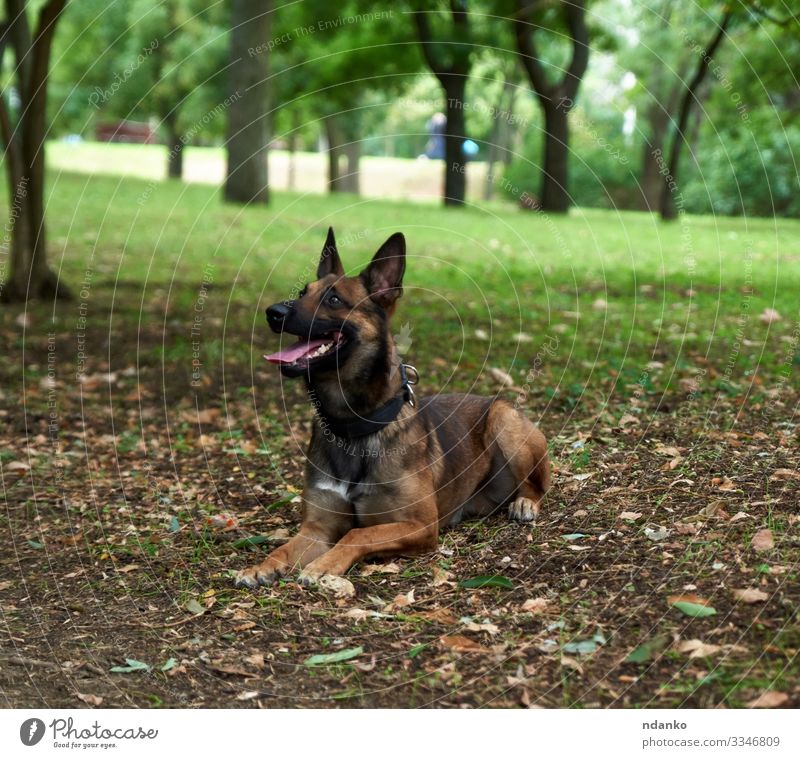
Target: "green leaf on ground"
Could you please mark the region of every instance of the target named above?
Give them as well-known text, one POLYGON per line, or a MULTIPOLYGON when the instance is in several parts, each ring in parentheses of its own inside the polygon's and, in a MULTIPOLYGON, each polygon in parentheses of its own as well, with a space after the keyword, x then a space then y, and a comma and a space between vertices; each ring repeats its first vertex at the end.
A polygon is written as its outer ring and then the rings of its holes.
POLYGON ((236 540, 231 543, 234 548, 238 549, 251 546, 257 546, 269 542, 273 539, 267 535, 256 535, 251 537, 241 538, 236 540))
POLYGON ((362 646, 344 649, 330 654, 319 654, 311 656, 304 661, 304 666, 311 666, 324 665, 346 661, 361 655, 364 651, 362 646))
POLYGON ((591 639, 577 640, 567 643, 563 645, 563 651, 568 653, 579 654, 589 654, 593 653, 601 646, 605 644, 607 640, 601 632, 597 632, 591 639))
POLYGON ((626 657, 625 662, 632 663, 644 663, 654 658, 669 642, 669 637, 666 635, 658 635, 647 640, 638 646, 626 657))
POLYGON ((145 663, 135 659, 125 658, 127 666, 116 666, 111 668, 109 672, 118 673, 131 673, 141 671, 150 671, 151 667, 145 663))
POLYGON ((195 598, 191 598, 186 603, 184 607, 187 611, 194 615, 200 615, 206 612, 206 608, 198 602, 195 598))
POLYGON ((678 609, 684 614, 688 616, 701 618, 716 615, 717 611, 712 607, 686 601, 674 602, 673 607, 678 609))

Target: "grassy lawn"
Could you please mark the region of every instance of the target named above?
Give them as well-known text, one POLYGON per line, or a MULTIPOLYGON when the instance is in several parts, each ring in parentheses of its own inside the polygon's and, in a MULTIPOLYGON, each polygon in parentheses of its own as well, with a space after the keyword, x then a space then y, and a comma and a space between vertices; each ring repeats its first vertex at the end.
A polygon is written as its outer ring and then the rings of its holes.
POLYGON ((800 271, 800 222, 696 217, 665 225, 649 215, 577 209, 562 219, 497 203, 455 210, 394 200, 279 193, 269 208, 225 207, 212 186, 155 181, 156 149, 113 148, 137 153, 139 178, 59 172, 72 145, 52 146, 48 210, 51 259, 75 293, 73 302, 31 305, 25 313, 0 309, 3 344, 0 420, 3 556, 0 688, 10 706, 82 706, 76 693, 102 696, 104 705, 461 706, 741 706, 769 688, 798 700, 798 475, 797 390, 800 271), (395 561, 396 573, 353 568, 354 598, 336 599, 287 581, 254 594, 233 588, 230 575, 294 530, 310 416, 301 387, 281 380, 260 356, 277 343, 264 324, 264 307, 298 289, 312 276, 328 224, 334 226, 345 265, 357 272, 387 235, 401 229, 408 239, 409 263, 395 329, 409 345, 404 357, 420 369, 422 393, 454 390, 517 396, 498 382, 498 368, 526 392, 525 407, 546 433, 558 473, 538 524, 512 525, 501 514, 445 533, 438 554, 395 561), (703 617, 684 616, 668 598, 693 594, 717 612, 703 617), (316 667, 303 664, 311 655, 358 647, 364 651, 346 662, 316 667), (465 589, 458 582, 482 574, 501 574, 514 586, 465 589), (149 664, 150 671, 110 673, 128 657, 149 664), (768 528, 775 546, 756 551, 751 539, 768 528), (739 600, 740 589, 759 589, 766 597, 754 603, 739 600), (625 662, 631 650, 650 642, 640 662, 625 662))

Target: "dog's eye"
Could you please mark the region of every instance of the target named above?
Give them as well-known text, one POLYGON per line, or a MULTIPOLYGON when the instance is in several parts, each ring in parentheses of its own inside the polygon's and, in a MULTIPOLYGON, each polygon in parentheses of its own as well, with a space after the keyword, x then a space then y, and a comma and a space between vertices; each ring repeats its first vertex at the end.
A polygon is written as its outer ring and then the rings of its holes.
POLYGON ((336 307, 337 306, 342 305, 343 302, 336 294, 330 293, 326 299, 326 302, 328 305, 336 307))

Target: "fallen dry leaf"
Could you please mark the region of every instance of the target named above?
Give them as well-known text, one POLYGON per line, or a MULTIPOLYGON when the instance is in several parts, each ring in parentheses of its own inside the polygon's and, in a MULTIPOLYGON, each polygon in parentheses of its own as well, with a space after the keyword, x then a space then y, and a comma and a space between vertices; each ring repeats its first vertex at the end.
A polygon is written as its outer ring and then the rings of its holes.
POLYGON ((764 602, 770 597, 766 592, 756 588, 746 588, 744 589, 733 589, 732 591, 734 596, 739 600, 745 603, 750 604, 764 602))
POLYGON ((439 641, 442 646, 454 652, 467 653, 492 653, 490 649, 483 646, 471 639, 463 635, 445 635, 439 638, 439 641))
POLYGON ((464 628, 469 631, 481 632, 485 632, 491 635, 499 634, 500 630, 496 625, 488 622, 478 623, 472 621, 465 623, 464 628))
POLYGON ((489 367, 488 372, 492 378, 502 386, 511 388, 515 388, 515 382, 512 376, 502 369, 494 367, 489 367))
POLYGON ((782 480, 796 478, 800 478, 800 472, 789 469, 782 468, 780 469, 776 469, 771 476, 769 480, 782 480))
POLYGON ((430 610, 417 612, 413 615, 437 623, 446 624, 448 625, 457 623, 458 619, 453 612, 446 608, 438 608, 430 610))
POLYGON ((734 491, 736 488, 735 484, 727 477, 715 477, 711 480, 711 484, 721 491, 734 491))
POLYGON ((374 612, 368 611, 362 608, 353 608, 349 610, 343 615, 347 618, 355 619, 356 621, 360 621, 375 616, 374 612))
POLYGON ((713 655, 721 650, 721 646, 705 643, 698 639, 684 640, 677 646, 677 650, 682 653, 688 653, 691 659, 713 655))
POLYGON ((83 702, 89 705, 94 706, 100 706, 103 702, 103 697, 95 695, 89 694, 76 693, 77 698, 83 702))
POLYGON ((576 659, 566 655, 562 655, 560 659, 561 665, 565 667, 570 668, 576 671, 580 674, 583 674, 583 667, 576 659))
POLYGON ((256 652, 244 658, 245 662, 249 663, 257 668, 264 668, 265 664, 264 654, 260 652, 256 652))
POLYGON ((415 599, 414 594, 414 589, 405 594, 399 594, 388 604, 383 609, 383 613, 390 613, 398 609, 407 607, 413 603, 415 599))
POLYGON ((397 564, 392 562, 393 563, 382 564, 378 563, 366 565, 360 575, 366 577, 375 574, 396 574, 400 573, 400 568, 397 564))
POLYGON ((669 537, 670 531, 668 528, 659 526, 657 530, 647 526, 644 531, 646 537, 652 541, 661 541, 669 537))
POLYGON ((789 696, 785 693, 774 691, 766 691, 747 703, 747 708, 776 708, 781 707, 788 702, 789 696))
POLYGON ((214 425, 220 416, 221 410, 220 408, 209 408, 204 410, 192 411, 187 411, 182 414, 182 419, 191 424, 198 423, 202 425, 214 425))
POLYGON ((772 308, 765 308, 763 312, 760 314, 759 319, 763 322, 761 323, 770 324, 779 321, 782 317, 778 311, 772 308))
POLYGON ((756 552, 764 552, 774 548, 774 540, 771 530, 765 528, 757 531, 751 539, 751 545, 756 552))
POLYGON ((324 575, 319 581, 318 586, 324 591, 332 593, 337 598, 351 597, 355 596, 355 587, 349 580, 341 576, 329 575, 324 575))
POLYGON ((454 575, 450 572, 435 565, 432 570, 433 580, 432 584, 435 587, 447 584, 452 584, 451 580, 454 575))
POLYGON ((678 595, 672 595, 668 596, 668 603, 671 605, 681 602, 690 603, 706 606, 710 606, 710 602, 707 600, 693 593, 688 594, 678 595))
POLYGON ((619 518, 623 520, 635 521, 642 517, 643 514, 639 512, 624 511, 619 514, 619 518))
POLYGON ((549 602, 546 598, 539 597, 525 600, 521 606, 521 610, 524 612, 530 612, 536 614, 546 612, 549 602))

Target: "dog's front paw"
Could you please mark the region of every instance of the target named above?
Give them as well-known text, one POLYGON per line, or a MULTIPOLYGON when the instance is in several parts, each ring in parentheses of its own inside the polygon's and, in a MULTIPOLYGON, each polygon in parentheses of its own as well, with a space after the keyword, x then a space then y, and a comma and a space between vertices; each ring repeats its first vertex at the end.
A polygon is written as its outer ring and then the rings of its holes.
POLYGON ((301 571, 297 579, 298 583, 304 586, 309 587, 317 585, 324 574, 323 572, 314 569, 311 564, 301 571))
POLYGON ((276 567, 263 563, 258 565, 250 567, 239 572, 235 579, 235 586, 254 589, 261 585, 270 585, 279 578, 280 573, 276 567))
POLYGON ((523 497, 519 497, 510 505, 508 514, 510 519, 522 522, 531 522, 535 520, 539 513, 539 503, 531 499, 523 497))

